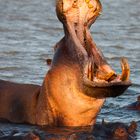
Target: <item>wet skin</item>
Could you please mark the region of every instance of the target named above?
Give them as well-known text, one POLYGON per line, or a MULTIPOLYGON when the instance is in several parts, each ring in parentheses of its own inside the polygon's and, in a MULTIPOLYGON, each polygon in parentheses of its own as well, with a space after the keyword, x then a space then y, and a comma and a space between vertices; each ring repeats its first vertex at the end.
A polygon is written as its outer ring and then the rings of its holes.
POLYGON ((98 0, 57 0, 56 5, 56 9, 57 15, 59 19, 63 24, 65 36, 56 44, 55 48, 55 52, 50 69, 46 75, 43 83, 41 87, 34 85, 27 85, 21 84, 11 83, 4 81, 0 81, 0 117, 8 120, 12 122, 22 123, 25 122, 33 124, 41 125, 60 126, 89 126, 95 124, 97 116, 101 108, 104 103, 106 97, 115 97, 121 95, 131 84, 130 79, 129 81, 130 69, 126 58, 121 59, 122 74, 118 75, 116 73, 109 65, 104 57, 102 53, 96 46, 96 45, 92 39, 89 28, 99 15, 102 9, 101 4, 98 0))
MULTIPOLYGON (((37 130, 33 130, 33 128, 31 128, 31 130, 27 132, 28 131, 23 131, 22 129, 18 130, 11 130, 11 132, 10 132, 6 129, 6 125, 5 128, 4 126, 1 132, 0 130, 0 140, 53 140, 95 140, 134 140, 136 139, 135 134, 136 128, 137 130, 137 126, 136 122, 131 122, 130 125, 127 125, 123 123, 118 122, 112 123, 106 122, 104 122, 100 124, 95 124, 94 128, 92 132, 86 132, 87 128, 81 128, 83 129, 77 128, 66 127, 62 128, 58 127, 54 129, 49 127, 41 129, 42 130, 41 132, 37 130), (44 132, 47 135, 43 135, 44 132), (5 132, 7 132, 6 134, 5 136, 5 132)), ((8 124, 7 126, 9 126, 8 124)))
POLYGON ((133 103, 128 105, 127 108, 127 109, 134 110, 140 110, 140 96, 138 96, 137 99, 137 101, 133 103))

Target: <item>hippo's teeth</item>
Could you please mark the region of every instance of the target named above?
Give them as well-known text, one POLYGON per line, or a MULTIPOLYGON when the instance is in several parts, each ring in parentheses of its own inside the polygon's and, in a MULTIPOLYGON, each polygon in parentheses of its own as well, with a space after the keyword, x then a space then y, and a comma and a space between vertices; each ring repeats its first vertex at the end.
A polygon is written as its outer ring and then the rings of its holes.
POLYGON ((93 78, 94 75, 93 70, 93 65, 91 60, 89 60, 88 67, 88 75, 87 75, 89 80, 93 81, 94 76, 93 78))
POLYGON ((92 73, 91 70, 92 72, 92 67, 91 62, 89 62, 88 67, 88 79, 91 80, 92 80, 92 73))
POLYGON ((119 78, 123 81, 125 81, 129 80, 130 74, 130 68, 128 62, 129 61, 125 58, 122 58, 121 61, 121 65, 122 71, 121 78, 119 78))

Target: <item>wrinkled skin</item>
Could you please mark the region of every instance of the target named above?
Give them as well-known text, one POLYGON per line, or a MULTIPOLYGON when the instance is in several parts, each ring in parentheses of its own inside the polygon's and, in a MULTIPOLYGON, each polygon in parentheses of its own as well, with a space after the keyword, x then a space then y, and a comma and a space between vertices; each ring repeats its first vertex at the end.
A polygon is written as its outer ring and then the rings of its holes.
POLYGON ((28 85, 5 82, 6 81, 0 81, 0 110, 2 110, 0 113, 0 117, 8 120, 12 122, 22 123, 25 122, 33 124, 41 125, 58 126, 91 126, 95 124, 96 118, 101 108, 104 103, 106 97, 115 97, 120 95, 132 84, 129 80, 130 71, 129 66, 127 61, 124 57, 121 62, 122 70, 122 75, 117 75, 115 71, 111 68, 105 59, 102 53, 96 46, 96 45, 92 39, 89 29, 91 25, 96 19, 100 13, 102 9, 101 5, 99 0, 58 0, 56 3, 56 10, 58 18, 62 22, 64 29, 65 36, 56 44, 55 49, 55 53, 50 69, 47 74, 41 87, 34 85, 28 85))
POLYGON ((13 122, 20 123, 27 122, 31 122, 29 123, 35 124, 36 110, 37 100, 38 96, 40 93, 40 86, 36 85, 22 84, 13 83, 6 81, 0 80, 0 118, 3 119, 13 122))

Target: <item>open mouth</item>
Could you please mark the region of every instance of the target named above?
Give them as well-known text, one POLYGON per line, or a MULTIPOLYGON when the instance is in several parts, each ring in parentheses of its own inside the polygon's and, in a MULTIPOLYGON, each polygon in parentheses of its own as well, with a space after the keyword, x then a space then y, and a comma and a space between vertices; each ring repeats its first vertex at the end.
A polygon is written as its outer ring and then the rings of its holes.
POLYGON ((85 43, 84 47, 87 53, 88 58, 86 59, 88 60, 85 65, 84 68, 84 78, 83 78, 86 92, 85 93, 90 96, 95 97, 115 97, 120 95, 131 85, 130 76, 130 67, 127 59, 123 57, 122 59, 121 57, 121 68, 122 72, 121 74, 117 74, 110 66, 107 62, 101 51, 97 48, 95 43, 94 43, 88 30, 86 32, 85 43))
POLYGON ((95 43, 94 43, 88 30, 87 31, 85 39, 86 40, 85 43, 84 47, 87 53, 88 58, 86 59, 88 60, 85 65, 83 74, 84 76, 83 80, 84 82, 84 90, 86 91, 85 93, 90 96, 95 97, 101 98, 104 97, 115 97, 120 95, 131 85, 130 76, 130 68, 127 59, 123 57, 121 60, 121 66, 122 72, 121 74, 117 74, 110 66, 107 62, 101 51, 97 48, 95 43))
MULTIPOLYGON (((97 48, 95 43, 93 41, 90 33, 88 28, 85 25, 84 32, 84 47, 88 55, 88 61, 85 67, 84 74, 84 78, 88 83, 89 84, 96 87, 98 86, 99 87, 117 85, 130 85, 130 83, 131 83, 129 79, 130 75, 130 68, 127 59, 123 57, 121 60, 121 65, 122 73, 120 74, 116 74, 116 73, 109 65, 105 59, 101 51, 97 48)), ((99 0, 85 0, 85 2, 88 8, 88 14, 85 16, 88 17, 86 22, 91 22, 92 24, 101 12, 102 10, 101 2, 100 4, 99 0)))
POLYGON ((121 61, 121 65, 122 73, 120 74, 116 74, 116 73, 110 66, 107 62, 102 53, 96 46, 96 45, 92 39, 89 29, 91 25, 96 19, 100 14, 102 10, 102 8, 101 4, 99 0, 60 0, 57 9, 56 9, 58 17, 63 24, 64 26, 65 34, 67 38, 71 38, 71 43, 66 44, 72 49, 73 46, 75 46, 75 51, 77 52, 77 56, 81 53, 84 57, 86 59, 81 61, 85 61, 80 65, 84 64, 83 77, 84 81, 85 89, 90 96, 105 97, 114 97, 119 95, 123 93, 131 84, 130 79, 129 81, 130 73, 130 68, 128 62, 126 58, 122 58, 121 61), (75 45, 69 45, 73 43, 75 45))

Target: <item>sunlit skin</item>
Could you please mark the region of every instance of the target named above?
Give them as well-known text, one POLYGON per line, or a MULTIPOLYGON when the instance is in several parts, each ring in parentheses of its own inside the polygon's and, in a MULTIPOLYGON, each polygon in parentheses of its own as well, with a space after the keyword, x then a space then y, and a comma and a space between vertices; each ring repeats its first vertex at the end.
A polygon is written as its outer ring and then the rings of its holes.
POLYGON ((64 37, 56 44, 55 49, 55 54, 51 64, 50 69, 46 75, 43 82, 42 86, 18 84, 2 81, 0 81, 0 117, 8 120, 12 122, 22 123, 24 122, 32 124, 42 125, 57 126, 91 126, 95 124, 97 116, 100 110, 104 103, 106 97, 115 97, 121 95, 131 84, 129 79, 130 71, 129 65, 126 58, 122 58, 121 64, 122 70, 122 74, 116 74, 116 73, 107 62, 102 53, 96 46, 91 36, 89 29, 92 23, 94 23, 96 19, 100 14, 102 10, 101 3, 97 0, 57 0, 56 5, 56 11, 58 18, 62 23, 64 28, 64 37))

